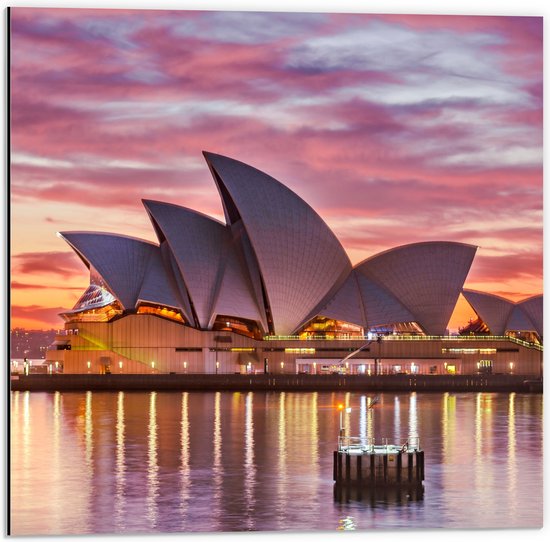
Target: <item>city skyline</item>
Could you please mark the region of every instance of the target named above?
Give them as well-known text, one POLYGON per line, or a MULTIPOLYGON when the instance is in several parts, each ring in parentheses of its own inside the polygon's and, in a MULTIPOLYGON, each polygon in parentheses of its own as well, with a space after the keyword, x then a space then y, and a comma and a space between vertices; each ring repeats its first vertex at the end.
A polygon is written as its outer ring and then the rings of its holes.
POLYGON ((224 152, 264 170, 294 191, 318 212, 342 243, 353 264, 389 248, 420 241, 443 240, 475 244, 480 247, 465 286, 517 300, 542 292, 542 18, 333 14, 45 9, 16 8, 11 11, 11 230, 12 327, 45 328, 62 326, 58 313, 71 308, 89 283, 85 267, 54 233, 65 230, 108 231, 155 241, 154 231, 143 211, 142 198, 172 202, 224 220, 215 184, 203 163, 200 151, 224 152))

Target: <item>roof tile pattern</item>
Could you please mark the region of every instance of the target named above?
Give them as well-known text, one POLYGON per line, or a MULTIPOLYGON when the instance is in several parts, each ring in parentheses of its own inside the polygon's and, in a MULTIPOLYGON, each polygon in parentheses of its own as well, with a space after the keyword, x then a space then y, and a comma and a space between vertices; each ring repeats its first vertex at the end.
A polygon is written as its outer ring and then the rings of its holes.
MULTIPOLYGON (((224 224, 198 212, 172 204, 147 200, 143 201, 161 245, 121 235, 90 232, 65 232, 60 234, 88 266, 92 275, 97 272, 106 286, 128 311, 141 301, 159 304, 182 310, 188 325, 210 330, 218 314, 256 321, 265 332, 271 329, 280 336, 294 333, 307 321, 318 314, 368 328, 395 323, 416 321, 428 334, 440 335, 444 333, 476 251, 475 246, 451 242, 425 242, 397 247, 369 258, 354 268, 338 239, 314 210, 289 189, 268 175, 241 162, 217 154, 204 153, 221 195, 228 224, 224 224)), ((542 294, 515 304, 503 298, 464 289, 465 297, 495 334, 503 334, 506 329, 533 327, 542 336, 542 294)))
POLYGON ((500 296, 472 290, 464 289, 462 293, 478 315, 488 325, 490 332, 494 335, 503 335, 507 327, 507 323, 514 306, 513 302, 500 296))
POLYGON ((162 259, 160 248, 152 251, 150 259, 138 297, 138 303, 141 301, 159 304, 174 308, 181 308, 182 303, 179 297, 173 280, 166 271, 162 259))
POLYGON ((88 266, 92 265, 103 278, 113 294, 121 303, 125 309, 134 309, 139 294, 151 255, 158 247, 152 243, 126 236, 108 233, 80 232, 61 232, 60 234, 66 241, 80 256, 88 266))
POLYGON ((241 257, 233 244, 230 244, 224 259, 224 265, 223 278, 220 286, 219 293, 216 297, 215 304, 212 312, 210 325, 212 325, 217 315, 234 315, 243 318, 261 323, 263 328, 267 329, 265 322, 265 317, 263 317, 256 301, 251 282, 248 280, 246 268, 243 257, 241 257))
POLYGON ((416 320, 415 316, 405 307, 404 307, 394 295, 371 279, 358 272, 356 272, 363 303, 365 307, 367 323, 368 328, 394 323, 409 322, 416 320))
POLYGON ((199 327, 206 329, 209 323, 216 295, 222 278, 224 254, 228 251, 228 247, 231 241, 230 232, 226 226, 215 220, 195 211, 177 205, 144 199, 143 203, 151 217, 164 235, 176 260, 180 272, 196 312, 199 327))
POLYGON ((320 315, 355 324, 366 328, 366 323, 361 295, 357 281, 357 278, 354 271, 352 271, 340 289, 328 304, 319 311, 320 315))
POLYGON ((406 245, 389 250, 367 259, 356 267, 358 272, 389 290, 415 317, 415 321, 419 323, 429 335, 443 335, 444 333, 473 260, 477 247, 461 243, 449 242, 425 242, 406 245))
POLYGON ((533 323, 529 318, 520 305, 514 304, 510 316, 506 325, 506 331, 530 331, 536 329, 533 323))
POLYGON ((543 335, 543 295, 535 295, 524 300, 518 303, 528 316, 533 324, 536 331, 541 338, 543 335))
MULTIPOLYGON (((276 334, 284 335, 293 333, 315 307, 319 304, 338 281, 343 282, 351 269, 349 258, 337 238, 315 211, 292 191, 265 173, 236 160, 210 153, 204 153, 207 161, 216 174, 214 178, 217 184, 224 183, 220 190, 226 209, 233 205, 237 208, 256 256, 269 301, 276 334), (227 201, 227 194, 231 197, 231 202, 227 201)), ((225 213, 230 220, 233 214, 225 213)))

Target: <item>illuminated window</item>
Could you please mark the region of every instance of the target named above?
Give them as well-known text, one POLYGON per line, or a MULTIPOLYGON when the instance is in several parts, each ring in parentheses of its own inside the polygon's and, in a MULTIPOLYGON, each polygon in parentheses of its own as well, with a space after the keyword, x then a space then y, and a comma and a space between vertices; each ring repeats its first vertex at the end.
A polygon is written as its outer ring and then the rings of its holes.
POLYGON ((314 349, 316 348, 285 348, 284 351, 285 353, 302 354, 314 354, 316 350, 314 349))
POLYGON ((442 348, 442 353, 447 353, 470 354, 493 354, 497 352, 497 348, 484 348, 480 349, 472 348, 442 348))
POLYGON ((116 316, 122 314, 123 310, 118 301, 115 301, 111 304, 106 306, 84 310, 81 309, 70 311, 66 313, 62 313, 61 316, 68 322, 105 322, 109 321, 116 316))
POLYGON ((420 336, 425 335, 423 331, 419 325, 415 322, 396 322, 396 323, 374 326, 369 329, 369 333, 374 335, 383 334, 388 334, 408 336, 420 336))
POLYGON ((477 364, 478 368, 478 372, 482 374, 490 374, 492 373, 493 361, 484 359, 480 360, 477 364))
POLYGON ((243 319, 225 315, 218 315, 215 321, 212 329, 216 331, 231 331, 240 335, 246 336, 250 338, 260 339, 262 338, 262 334, 256 322, 251 320, 243 319))
POLYGON ((329 318, 322 316, 318 316, 305 325, 299 335, 301 339, 306 339, 310 337, 317 337, 327 339, 349 339, 353 337, 362 337, 364 332, 362 327, 354 324, 329 318))
POLYGON ((149 304, 141 303, 137 311, 137 314, 148 314, 157 316, 176 321, 184 324, 184 320, 180 312, 174 309, 164 306, 149 304))

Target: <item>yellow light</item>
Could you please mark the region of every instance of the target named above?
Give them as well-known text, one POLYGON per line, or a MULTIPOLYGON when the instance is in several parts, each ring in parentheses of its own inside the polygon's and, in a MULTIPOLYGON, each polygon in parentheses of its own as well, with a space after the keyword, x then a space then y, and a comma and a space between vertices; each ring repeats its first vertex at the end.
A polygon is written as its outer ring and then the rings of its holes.
POLYGON ((121 361, 119 361, 119 367, 121 370, 123 366, 123 362, 121 361))
POLYGON ((91 361, 87 361, 87 368, 90 369, 91 367, 91 361))
POLYGON ((343 410, 344 406, 343 404, 338 404, 338 410, 343 410))

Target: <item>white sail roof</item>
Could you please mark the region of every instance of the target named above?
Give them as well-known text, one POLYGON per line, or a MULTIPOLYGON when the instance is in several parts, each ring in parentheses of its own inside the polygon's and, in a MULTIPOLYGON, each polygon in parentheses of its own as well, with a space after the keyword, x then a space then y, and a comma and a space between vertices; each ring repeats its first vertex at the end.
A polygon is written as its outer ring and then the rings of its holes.
POLYGON ((365 328, 366 326, 366 321, 364 309, 356 274, 352 271, 342 286, 331 300, 324 307, 319 310, 319 314, 326 317, 355 324, 365 328))
POLYGON ((407 308, 403 306, 395 296, 383 287, 361 273, 356 271, 361 295, 365 309, 368 328, 398 323, 415 321, 415 317, 407 308))
POLYGON ((88 267, 92 266, 101 276, 112 293, 120 302, 125 309, 134 309, 151 256, 158 246, 150 242, 126 236, 109 233, 93 232, 60 232, 59 234, 77 253, 88 267))
POLYGON ((534 326, 535 330, 541 338, 543 335, 543 295, 539 294, 528 298, 517 303, 525 312, 529 317, 534 326))
POLYGON ((531 321, 520 305, 514 304, 513 309, 507 322, 506 327, 506 331, 530 331, 535 330, 535 326, 531 321))
POLYGON ((178 294, 176 285, 173 279, 163 263, 160 248, 152 252, 142 285, 138 297, 138 302, 147 302, 154 303, 174 308, 182 309, 182 302, 178 294))
POLYGON ((239 161, 212 153, 204 153, 222 197, 227 220, 232 224, 242 220, 256 257, 264 284, 276 334, 284 335, 293 333, 316 306, 321 303, 337 282, 342 284, 351 269, 349 259, 337 238, 315 211, 293 192, 269 175, 239 161))
POLYGON ((463 289, 463 294, 465 298, 472 307, 476 313, 487 325, 490 331, 494 335, 503 335, 507 327, 507 323, 514 307, 513 302, 500 296, 473 290, 463 289))
POLYGON ((356 267, 359 273, 381 285, 392 293, 406 309, 414 315, 414 321, 418 322, 429 335, 443 335, 455 306, 474 257, 477 247, 461 243, 436 241, 404 245, 378 254, 364 261, 356 267))
POLYGON ((213 219, 195 211, 173 204, 148 200, 142 201, 152 219, 156 229, 160 229, 168 244, 175 259, 191 300, 198 321, 197 325, 205 330, 208 326, 217 292, 220 286, 223 272, 223 262, 231 241, 230 232, 226 226, 213 219))

